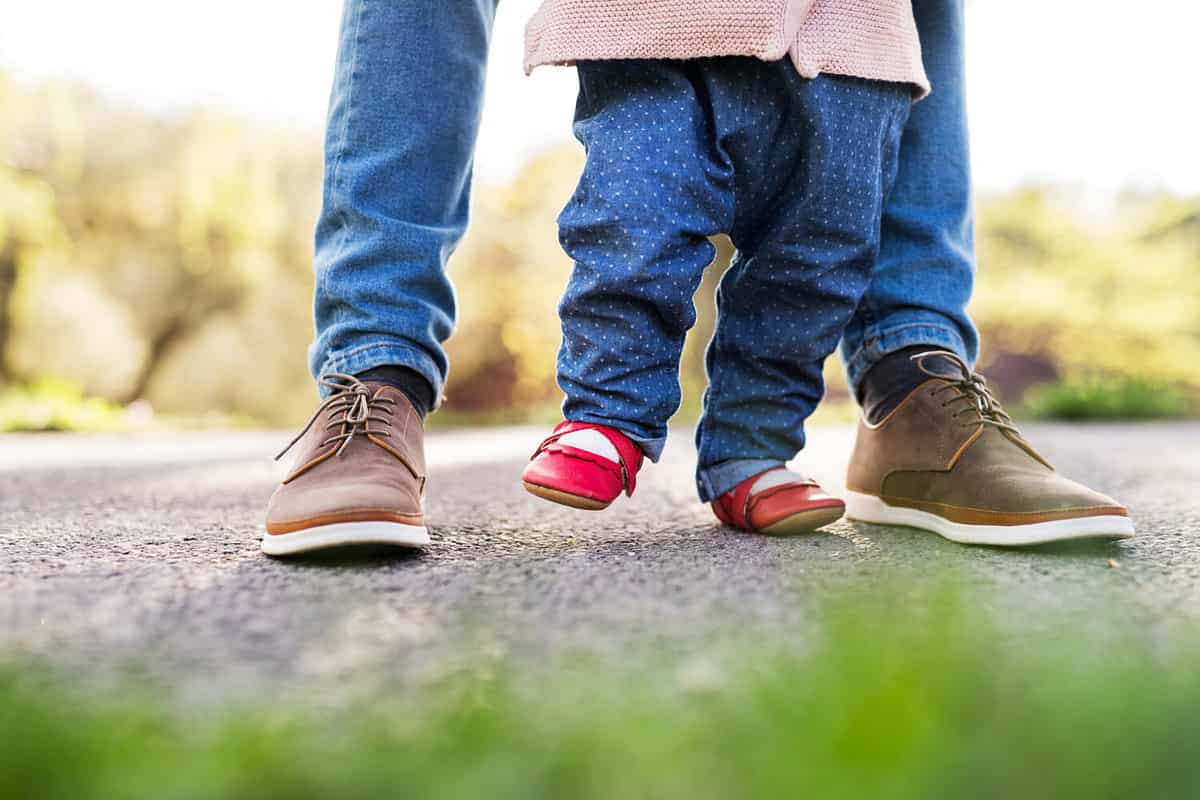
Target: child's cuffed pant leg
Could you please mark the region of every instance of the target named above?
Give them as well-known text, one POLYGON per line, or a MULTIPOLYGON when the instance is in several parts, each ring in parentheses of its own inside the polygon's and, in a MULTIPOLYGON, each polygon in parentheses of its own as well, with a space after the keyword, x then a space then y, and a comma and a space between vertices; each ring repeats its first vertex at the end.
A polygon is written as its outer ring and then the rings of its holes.
POLYGON ((739 181, 739 197, 757 200, 748 212, 740 206, 733 237, 741 253, 718 289, 718 326, 706 358, 710 382, 697 439, 699 454, 698 485, 702 499, 712 500, 758 470, 743 474, 757 465, 788 462, 804 445, 804 422, 820 401, 824 388, 822 370, 868 286, 877 254, 882 206, 893 177, 900 130, 909 102, 906 86, 825 76, 812 80, 797 80, 789 124, 796 132, 773 144, 795 149, 795 171, 771 182, 770 176, 750 173, 739 181), (771 208, 769 221, 760 222, 759 208, 771 208))
POLYGON ((715 157, 705 105, 697 98, 685 64, 646 61, 586 62, 579 67, 581 90, 575 133, 587 149, 587 162, 578 187, 559 218, 561 243, 575 265, 560 307, 563 341, 558 360, 559 383, 565 394, 564 415, 569 420, 603 424, 620 429, 640 444, 652 460, 659 456, 666 437, 666 422, 680 404, 679 361, 685 335, 696 319, 692 299, 705 269, 716 252, 708 237, 727 228, 732 218, 732 201, 728 185, 731 170, 715 157))

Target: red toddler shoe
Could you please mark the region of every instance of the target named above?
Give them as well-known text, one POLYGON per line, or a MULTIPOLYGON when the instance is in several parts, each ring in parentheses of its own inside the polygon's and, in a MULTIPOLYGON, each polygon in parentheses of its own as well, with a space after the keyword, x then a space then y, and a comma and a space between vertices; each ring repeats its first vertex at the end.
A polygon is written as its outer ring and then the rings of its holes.
POLYGON ((623 492, 631 496, 636 486, 636 476, 642 465, 644 456, 640 448, 625 435, 613 428, 601 425, 566 421, 558 425, 553 432, 538 448, 523 473, 522 480, 527 491, 546 500, 584 510, 602 510, 623 492))
POLYGON ((721 522, 748 531, 774 535, 791 535, 812 531, 839 520, 844 514, 845 506, 842 500, 826 493, 815 481, 781 467, 776 467, 757 474, 746 479, 711 503, 714 513, 721 522))

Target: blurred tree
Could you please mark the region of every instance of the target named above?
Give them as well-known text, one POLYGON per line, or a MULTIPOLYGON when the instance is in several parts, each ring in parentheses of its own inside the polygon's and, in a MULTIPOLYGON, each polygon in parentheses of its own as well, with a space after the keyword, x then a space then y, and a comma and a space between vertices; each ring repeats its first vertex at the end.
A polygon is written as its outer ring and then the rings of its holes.
MULTIPOLYGON (((1032 188, 981 204, 978 239, 979 278, 971 310, 982 327, 987 363, 1008 354, 1032 355, 1067 377, 1093 372, 1200 387, 1200 375, 1193 366, 1200 357, 1200 247, 1186 224, 1174 224, 1187 218, 1179 202, 1150 197, 1122 203, 1108 215, 1092 212, 1088 226, 1067 210, 1071 201, 1032 188)), ((1187 203, 1193 214, 1197 203, 1187 203)))
POLYGON ((16 302, 22 272, 28 271, 37 251, 59 242, 61 234, 53 189, 40 174, 46 171, 46 150, 37 146, 38 142, 22 136, 23 123, 35 116, 36 103, 0 72, 0 107, 11 124, 0 127, 0 385, 18 376, 8 354, 19 316, 16 302))
MULTIPOLYGON (((116 106, 71 83, 19 84, 0 76, 0 382, 57 376, 110 399, 148 398, 163 410, 187 414, 232 413, 272 424, 290 424, 310 410, 314 395, 304 353, 311 338, 311 234, 321 187, 320 145, 315 130, 300 133, 211 111, 159 117, 116 106)), ((1145 194, 1119 197, 1111 213, 1098 214, 1051 190, 1030 189, 984 200, 979 206, 979 276, 972 310, 984 334, 984 364, 1011 397, 1040 381, 1112 374, 1144 387, 1169 383, 1200 392, 1200 200, 1145 194)), ((553 373, 560 336, 556 308, 571 266, 558 244, 555 219, 577 180, 583 157, 574 144, 550 151, 528 163, 507 186, 477 186, 471 229, 449 266, 460 298, 460 325, 448 346, 452 364, 446 408, 463 412, 548 412, 559 396, 553 373)), ((681 362, 685 415, 695 415, 704 386, 703 352, 714 326, 713 292, 733 250, 727 239, 718 239, 719 254, 694 298, 699 316, 681 362)), ((843 392, 836 364, 830 366, 831 397, 843 392)))
POLYGON ((267 142, 257 141, 242 122, 201 113, 176 124, 158 124, 131 136, 128 121, 116 116, 104 119, 92 135, 106 145, 89 149, 85 179, 71 189, 80 206, 71 221, 73 237, 90 269, 99 275, 107 291, 128 309, 145 346, 139 364, 122 398, 125 402, 145 396, 155 376, 176 348, 205 325, 238 309, 253 287, 270 281, 279 268, 279 241, 288 223, 276 185, 277 163, 267 142))
POLYGON ((8 357, 9 345, 16 327, 18 315, 15 299, 17 295, 19 275, 32 251, 46 246, 55 239, 58 232, 53 193, 46 184, 35 176, 23 174, 9 165, 0 164, 0 385, 17 377, 8 357))
MULTIPOLYGON (((168 122, 112 107, 75 85, 51 83, 27 91, 3 81, 1 100, 7 122, 0 145, 0 344, 11 346, 18 315, 18 288, 32 282, 31 266, 41 263, 51 271, 36 299, 45 302, 77 275, 106 297, 88 305, 121 308, 136 341, 133 352, 114 353, 114 362, 128 365, 116 398, 127 402, 147 395, 157 375, 180 346, 204 328, 241 310, 259 288, 271 285, 284 270, 298 283, 308 283, 309 227, 319 180, 314 178, 311 136, 297 159, 297 149, 279 132, 261 130, 228 115, 198 113, 168 122), (297 195, 295 175, 302 175, 305 189, 297 195)), ((12 374, 17 360, 28 370, 46 359, 37 356, 5 360, 5 374, 12 374)))

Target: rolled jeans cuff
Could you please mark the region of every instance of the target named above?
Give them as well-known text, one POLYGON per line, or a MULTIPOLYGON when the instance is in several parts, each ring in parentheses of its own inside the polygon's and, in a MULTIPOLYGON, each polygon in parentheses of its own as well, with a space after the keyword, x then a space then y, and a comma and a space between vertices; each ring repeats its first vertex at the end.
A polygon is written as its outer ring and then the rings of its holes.
POLYGON ((949 350, 965 361, 970 362, 967 345, 955 327, 928 322, 904 323, 873 331, 856 344, 845 348, 845 369, 852 396, 857 396, 859 386, 863 378, 870 369, 887 355, 905 348, 920 345, 949 350))
POLYGON ((667 440, 666 436, 647 436, 636 433, 627 425, 621 422, 586 413, 569 416, 569 421, 599 425, 615 429, 635 443, 642 451, 646 458, 655 463, 659 461, 667 440))
MULTIPOLYGON (((345 351, 331 353, 322 364, 320 374, 339 373, 355 375, 380 366, 401 366, 414 370, 423 376, 433 388, 437 406, 441 405, 444 379, 434 360, 420 349, 404 343, 392 341, 359 345, 345 351)), ((319 390, 322 397, 326 397, 330 390, 320 385, 319 390)))
POLYGON ((766 470, 784 466, 784 462, 768 459, 732 459, 707 467, 700 467, 697 476, 697 486, 702 502, 711 502, 731 490, 743 481, 766 470))

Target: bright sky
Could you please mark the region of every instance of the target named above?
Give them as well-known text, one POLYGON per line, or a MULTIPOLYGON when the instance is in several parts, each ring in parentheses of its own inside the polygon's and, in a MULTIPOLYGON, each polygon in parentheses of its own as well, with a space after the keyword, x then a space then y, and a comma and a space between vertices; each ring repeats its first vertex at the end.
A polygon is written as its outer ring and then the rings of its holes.
MULTIPOLYGON (((1128 186, 1200 194, 1200 4, 1183 0, 975 0, 968 5, 968 75, 976 178, 982 190, 998 190, 1029 182, 1052 182, 1105 193, 1128 186)), ((24 76, 69 76, 85 79, 112 96, 153 109, 168 109, 200 102, 214 102, 313 127, 321 125, 332 71, 341 0, 208 0, 201 4, 158 0, 41 0, 7 4, 0 27, 0 67, 24 76)), ((521 72, 522 24, 540 0, 505 0, 500 5, 491 64, 484 125, 478 155, 478 171, 484 179, 504 179, 526 158, 550 144, 569 139, 576 80, 571 69, 543 68, 530 79, 521 72)))

